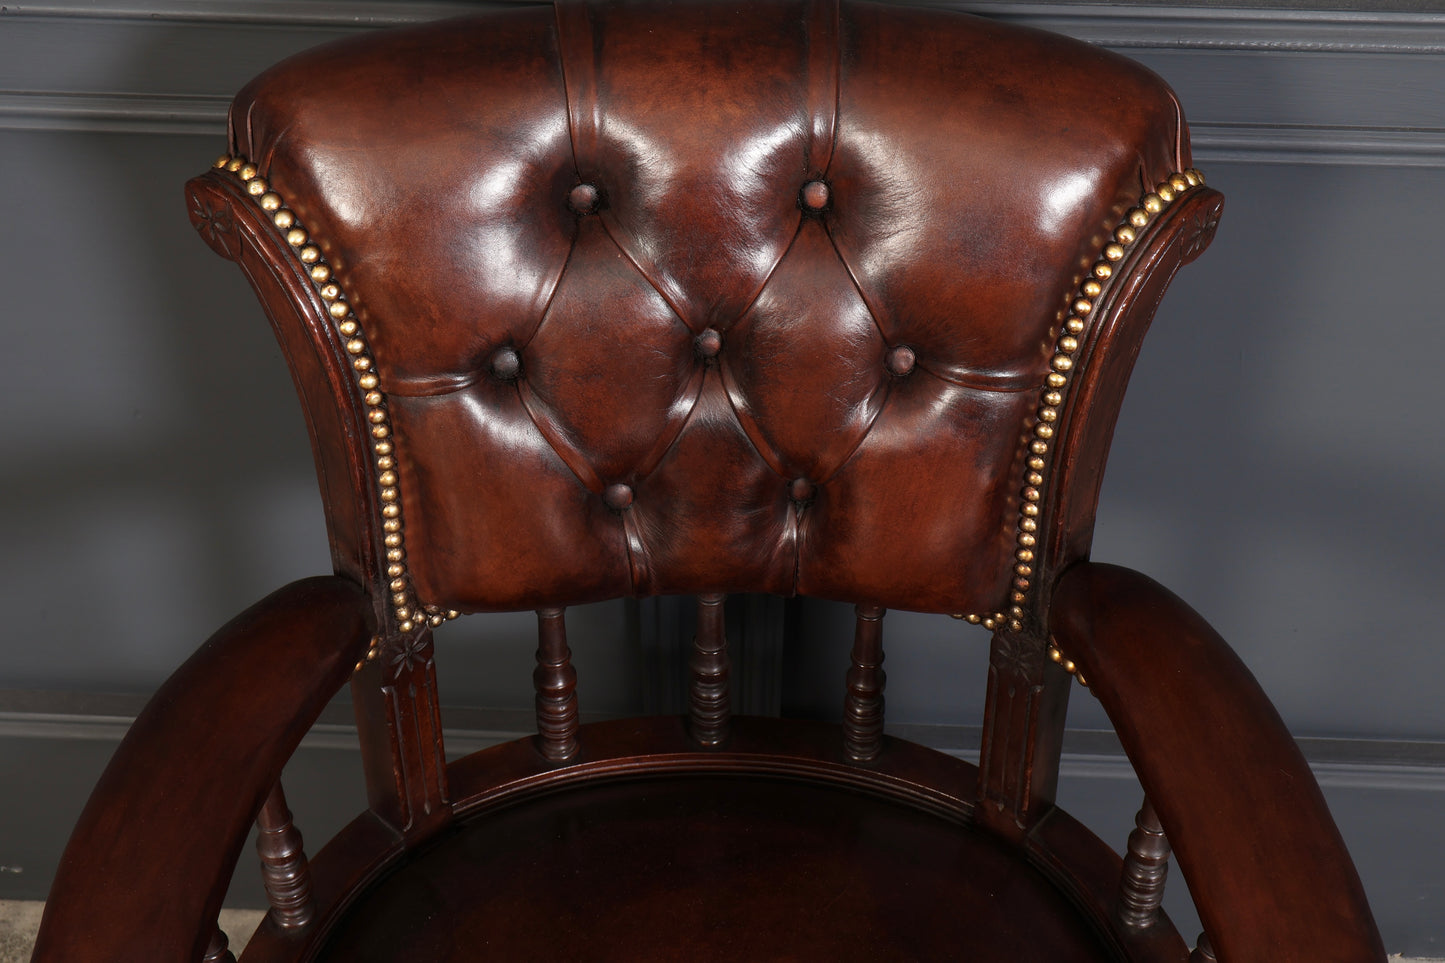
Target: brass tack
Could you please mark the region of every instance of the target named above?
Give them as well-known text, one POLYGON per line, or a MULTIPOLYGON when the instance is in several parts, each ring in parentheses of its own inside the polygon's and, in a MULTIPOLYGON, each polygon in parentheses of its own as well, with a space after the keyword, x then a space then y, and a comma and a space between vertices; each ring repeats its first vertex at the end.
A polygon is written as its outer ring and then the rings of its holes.
POLYGON ((1050 645, 1048 649, 1048 656, 1050 660, 1057 663, 1062 661, 1062 653, 1057 647, 1050 645))
POLYGON ((1046 439, 1052 438, 1054 434, 1054 428, 1050 425, 1046 423, 1040 423, 1035 425, 1034 432, 1039 438, 1046 439))
POLYGON ((384 471, 394 468, 394 459, 389 456, 381 456, 376 459, 377 468, 384 471))
POLYGON ((393 486, 380 488, 380 498, 386 502, 393 502, 397 500, 398 494, 397 488, 393 486))
POLYGON ((318 263, 312 266, 310 270, 310 275, 313 280, 319 283, 329 280, 331 276, 331 271, 328 265, 318 263))
POLYGON ((1162 202, 1167 204, 1174 199, 1174 192, 1171 185, 1167 182, 1163 182, 1157 187, 1155 192, 1162 202))
POLYGON ((1030 549, 1022 548, 1016 551, 1016 557, 1019 561, 1026 562, 1032 562, 1034 559, 1034 554, 1030 549))
POLYGON ((1023 546, 1029 547, 1033 547, 1037 541, 1035 536, 1027 532, 1021 532, 1018 537, 1018 543, 1023 546))
POLYGON ((260 178, 256 178, 247 183, 247 190, 249 195, 258 197, 266 193, 268 186, 264 179, 260 178))
POLYGON ((243 159, 239 157, 233 157, 228 162, 226 166, 227 170, 234 173, 240 170, 245 163, 243 159))
POLYGON ((1029 580, 1025 578, 1017 578, 1014 582, 1015 587, 1021 591, 1026 592, 1030 586, 1029 580))
POLYGON ((456 610, 447 610, 446 615, 447 619, 455 619, 460 617, 460 612, 456 610))
POLYGON ((353 670, 358 673, 363 667, 365 660, 356 662, 353 670))
MULTIPOLYGON (((406 633, 413 631, 415 627, 413 622, 408 619, 404 619, 399 622, 398 627, 399 631, 406 633)), ((402 610, 398 610, 398 618, 399 616, 399 612, 402 610)))
POLYGON ((374 445, 373 449, 376 454, 385 456, 392 454, 392 445, 388 442, 382 442, 374 445))
POLYGON ((409 618, 412 614, 409 608, 407 607, 408 597, 405 592, 399 592, 392 595, 393 602, 397 606, 396 613, 399 618, 409 618))
POLYGON ((270 212, 274 212, 280 209, 281 205, 281 198, 273 192, 264 194, 260 199, 259 203, 263 210, 270 212))
MULTIPOLYGON (((403 578, 395 578, 388 584, 393 592, 403 592, 406 587, 406 580, 403 578)), ((404 595, 400 597, 404 600, 405 596, 404 595)))
POLYGON ((1067 659, 1064 659, 1061 664, 1064 669, 1071 674, 1075 673, 1077 668, 1075 663, 1067 659))
POLYGON ((370 422, 376 425, 384 424, 387 419, 387 415, 384 409, 377 408, 372 410, 368 414, 368 418, 370 422))
POLYGON ((1123 247, 1117 243, 1110 243, 1104 247, 1104 257, 1111 261, 1117 261, 1123 258, 1125 251, 1123 247))
POLYGON ((1093 303, 1086 299, 1079 299, 1074 302, 1073 308, 1074 312, 1080 315, 1087 315, 1093 310, 1093 303))
POLYGON ((972 624, 978 624, 982 621, 981 617, 975 614, 970 614, 966 616, 966 620, 972 624))
POLYGON ((364 396, 364 400, 367 405, 373 407, 379 406, 384 402, 384 397, 381 392, 372 390, 364 396))
POLYGON ((1191 168, 1184 171, 1184 176, 1187 182, 1191 186, 1197 186, 1202 182, 1202 178, 1196 170, 1191 168))
POLYGON ((1021 618, 1024 614, 1022 607, 1016 605, 1010 608, 1010 615, 1016 618, 1021 618))
POLYGON ((339 320, 345 318, 350 311, 350 307, 347 302, 340 300, 336 300, 327 306, 329 314, 335 319, 339 320))
POLYGON ((1065 321, 1065 326, 1068 331, 1073 334, 1077 334, 1082 332, 1086 326, 1084 321, 1080 318, 1071 316, 1065 321))
POLYGON ((1059 350, 1066 353, 1072 353, 1078 350, 1079 344, 1078 340, 1070 334, 1060 339, 1059 346, 1059 350))
POLYGON ((1180 173, 1176 173, 1170 179, 1170 185, 1177 191, 1182 192, 1192 186, 1187 177, 1180 173))
POLYGON ((1144 196, 1141 207, 1151 214, 1156 214, 1163 210, 1164 203, 1161 197, 1156 193, 1151 193, 1144 196))
POLYGON ((1034 519, 1026 518, 1021 521, 1020 527, 1026 532, 1036 532, 1037 528, 1037 523, 1034 519))
POLYGON ((1089 684, 1083 674, 1076 669, 1075 677, 1081 686, 1088 688, 1089 684))
POLYGON ((250 163, 242 165, 237 173, 241 180, 248 181, 256 177, 258 171, 255 165, 250 163))
POLYGON ((957 620, 962 620, 965 616, 961 613, 951 613, 950 618, 957 620))
POLYGON ((1032 568, 1029 564, 1020 563, 1015 566, 1015 572, 1020 576, 1030 576, 1033 572, 1032 568))
POLYGON ((1112 266, 1104 261, 1096 263, 1093 269, 1094 276, 1102 280, 1108 279, 1112 274, 1112 266))
POLYGON ((396 474, 391 471, 383 471, 378 479, 378 483, 383 486, 394 486, 396 483, 396 474))
POLYGON ((1024 489, 1022 493, 1024 498, 1028 501, 1033 502, 1039 501, 1041 496, 1039 490, 1033 487, 1029 487, 1024 489))
MULTIPOLYGON (((389 533, 399 534, 401 530, 401 523, 399 518, 388 518, 383 521, 383 530, 389 533)), ((393 544, 390 540, 385 543, 389 546, 393 544)), ((400 544, 398 541, 396 544, 400 544)))
POLYGON ((1128 221, 1130 225, 1136 228, 1141 228, 1147 225, 1150 219, 1150 214, 1146 209, 1140 208, 1136 208, 1131 210, 1128 216, 1128 221))
POLYGON ((362 356, 354 358, 353 362, 353 367, 359 371, 365 371, 371 369, 371 360, 367 357, 362 356))
POLYGON ((1043 484, 1043 475, 1038 472, 1030 472, 1026 477, 1027 484, 1036 486, 1043 484))
POLYGON ((395 502, 384 504, 381 509, 381 513, 384 518, 391 519, 397 518, 400 514, 400 508, 395 502))
POLYGON ((286 236, 287 243, 294 247, 299 247, 305 244, 308 239, 308 235, 306 231, 300 228, 294 228, 289 230, 286 236))
POLYGON ((231 156, 228 154, 223 154, 216 159, 213 163, 213 168, 218 169, 225 168, 231 160, 231 156))
POLYGON ((1014 601, 1019 602, 1025 601, 1027 597, 1025 593, 1016 591, 1011 596, 1014 601))
POLYGON ((1041 455, 1047 453, 1048 449, 1048 443, 1041 439, 1037 439, 1030 443, 1030 450, 1035 453, 1041 455))
POLYGON ((398 563, 393 563, 388 566, 387 571, 388 577, 397 578, 405 574, 405 566, 398 563))
POLYGON ((393 531, 392 534, 388 534, 384 539, 384 544, 390 548, 396 548, 401 546, 403 542, 401 535, 393 531))
POLYGON ((1067 382, 1067 377, 1061 373, 1055 372, 1051 372, 1046 379, 1047 383, 1050 387, 1059 388, 1064 386, 1067 382))
POLYGON ((1084 294, 1090 298, 1096 298, 1102 291, 1102 286, 1098 281, 1090 279, 1084 282, 1081 289, 1084 294))
POLYGON ((996 627, 996 621, 991 617, 984 619, 982 624, 986 628, 991 630, 996 627))
POLYGON ((1069 371, 1073 366, 1073 360, 1066 355, 1062 354, 1057 354, 1051 359, 1051 364, 1054 369, 1059 372, 1069 371))
POLYGON ((1037 470, 1041 470, 1045 467, 1045 463, 1043 459, 1036 456, 1029 458, 1028 463, 1029 467, 1037 470))
POLYGON ((299 251, 299 256, 302 261, 309 264, 319 260, 321 255, 319 248, 312 246, 306 246, 299 251))
POLYGON ((384 438, 390 435, 389 428, 384 424, 373 425, 371 433, 374 438, 384 438))
POLYGON ((1032 502, 1027 502, 1022 505, 1021 510, 1024 515, 1031 517, 1036 517, 1040 512, 1038 505, 1032 502))
POLYGON ((399 548, 388 549, 387 555, 388 561, 400 563, 405 557, 404 550, 399 548))
POLYGON ((353 320, 347 320, 338 325, 338 329, 343 336, 352 337, 359 331, 359 325, 353 320))
POLYGON ((1135 229, 1128 225, 1123 225, 1116 229, 1114 236, 1117 242, 1126 245, 1131 243, 1136 239, 1137 235, 1135 229))
POLYGON ((1016 620, 1011 620, 1009 624, 1010 629, 1016 632, 1021 631, 1023 627, 1022 621, 1016 620))
POLYGON ((363 340, 356 338, 347 342, 345 347, 348 352, 354 355, 358 355, 365 350, 366 345, 363 340))
POLYGON ((1051 406, 1057 406, 1062 403, 1063 397, 1061 392, 1055 390, 1047 392, 1043 397, 1044 403, 1051 406))
POLYGON ((366 390, 377 388, 379 381, 374 373, 369 373, 361 376, 358 380, 359 386, 366 390))
POLYGON ((295 224, 296 220, 294 214, 290 211, 286 209, 280 209, 273 216, 273 223, 280 229, 285 230, 290 228, 295 224))
POLYGON ((339 286, 333 283, 329 283, 322 286, 318 292, 323 299, 329 301, 334 301, 341 297, 342 292, 339 286))
POLYGON ((428 621, 433 627, 440 626, 445 620, 443 616, 439 614, 429 616, 428 621))

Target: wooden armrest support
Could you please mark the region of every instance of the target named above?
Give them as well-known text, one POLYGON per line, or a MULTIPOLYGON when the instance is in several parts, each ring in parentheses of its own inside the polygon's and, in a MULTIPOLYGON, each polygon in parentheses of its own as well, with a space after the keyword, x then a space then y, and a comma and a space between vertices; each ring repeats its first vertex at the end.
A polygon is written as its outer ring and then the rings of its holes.
POLYGON ((1050 628, 1056 645, 1081 669, 1111 719, 1172 844, 1220 961, 1341 961, 1384 960, 1383 947, 1356 871, 1311 771, 1278 714, 1248 669, 1204 619, 1161 585, 1136 572, 1116 566, 1083 563, 1066 572, 1053 596, 1050 628))
POLYGON ((49 896, 33 959, 34 963, 89 961, 199 961, 253 819, 297 744, 367 650, 374 618, 364 591, 346 579, 330 576, 297 581, 262 600, 222 628, 164 683, 133 724, 98 783, 67 846, 49 896))

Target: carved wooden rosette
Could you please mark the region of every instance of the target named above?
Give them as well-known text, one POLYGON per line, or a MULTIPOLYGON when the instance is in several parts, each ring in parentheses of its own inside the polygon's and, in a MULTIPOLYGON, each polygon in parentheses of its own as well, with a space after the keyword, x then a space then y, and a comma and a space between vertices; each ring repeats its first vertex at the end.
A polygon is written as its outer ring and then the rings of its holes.
POLYGON ((855 638, 850 656, 851 664, 847 674, 843 721, 845 754, 854 762, 865 762, 875 759, 881 750, 884 725, 884 692, 886 676, 883 670, 882 621, 885 610, 877 605, 858 605, 856 609, 855 638))

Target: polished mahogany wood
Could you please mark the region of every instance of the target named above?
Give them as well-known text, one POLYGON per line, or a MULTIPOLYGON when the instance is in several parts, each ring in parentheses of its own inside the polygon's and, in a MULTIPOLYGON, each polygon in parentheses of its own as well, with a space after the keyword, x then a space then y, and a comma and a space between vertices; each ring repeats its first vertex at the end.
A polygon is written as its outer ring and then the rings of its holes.
POLYGON ((314 918, 315 908, 312 900, 310 874, 301 835, 292 822, 292 815, 287 805, 282 785, 279 781, 268 795, 257 817, 257 848, 261 861, 262 881, 271 907, 270 911, 279 925, 290 928, 305 926, 314 918))
POLYGON ((1190 963, 1219 963, 1206 934, 1201 934, 1197 945, 1190 957, 1190 963))
POLYGON ((1305 759, 1251 673, 1212 628, 1181 600, 1145 576, 1116 566, 1083 562, 1065 574, 1055 591, 1051 624, 1057 645, 1082 669, 1115 728, 1176 855, 1214 949, 1224 960, 1383 961, 1382 944, 1357 874, 1305 759))
POLYGON ((881 749, 885 707, 884 692, 886 676, 883 670, 882 620, 886 610, 876 605, 858 605, 855 611, 855 636, 850 656, 850 666, 846 678, 846 692, 843 711, 843 726, 845 750, 849 758, 857 762, 866 762, 876 758, 881 749))
POLYGON ((537 666, 534 672, 535 699, 538 734, 538 747, 544 758, 554 762, 566 761, 577 755, 579 715, 576 691, 577 675, 571 664, 571 654, 567 644, 564 608, 552 607, 537 610, 539 647, 536 654, 537 666))
POLYGON ((235 958, 229 949, 229 941, 226 935, 220 928, 216 926, 202 958, 202 963, 235 963, 235 958))
POLYGON ((726 596, 721 593, 704 593, 697 598, 697 627, 690 660, 689 709, 693 738, 702 746, 716 746, 726 741, 731 717, 731 700, 729 683, 730 663, 727 647, 724 606, 726 596))
POLYGON ((35 963, 134 960, 139 946, 148 960, 199 960, 212 939, 221 902, 252 823, 297 744, 366 651, 374 623, 371 606, 362 590, 348 579, 332 576, 299 581, 275 592, 222 628, 162 686, 128 731, 81 816, 57 871, 35 946, 35 963))
POLYGON ((1139 928, 1151 927, 1157 920, 1163 899, 1168 872, 1169 844, 1152 806, 1146 798, 1136 817, 1136 826, 1128 838, 1119 895, 1119 920, 1125 926, 1139 928))

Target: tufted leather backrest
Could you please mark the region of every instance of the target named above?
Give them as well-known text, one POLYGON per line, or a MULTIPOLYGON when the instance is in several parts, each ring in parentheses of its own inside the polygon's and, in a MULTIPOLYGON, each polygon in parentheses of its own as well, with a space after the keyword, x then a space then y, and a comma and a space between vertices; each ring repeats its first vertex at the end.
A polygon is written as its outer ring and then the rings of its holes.
MULTIPOLYGON (((838 0, 748 0, 744 3, 656 2, 561 3, 347 40, 294 58, 256 79, 233 104, 231 174, 244 178, 306 266, 314 289, 288 288, 301 313, 327 313, 309 332, 318 349, 350 361, 357 385, 346 398, 373 446, 352 482, 376 519, 347 522, 333 506, 333 540, 355 540, 406 621, 421 611, 512 609, 636 594, 724 591, 793 592, 928 611, 996 613, 1017 593, 1020 513, 1043 478, 1036 428, 1058 411, 1057 388, 1101 277, 1090 273, 1125 214, 1159 183, 1188 167, 1187 134, 1171 91, 1142 67, 1081 43, 953 13, 838 0)), ((319 448, 350 425, 345 412, 314 430, 319 448)))

